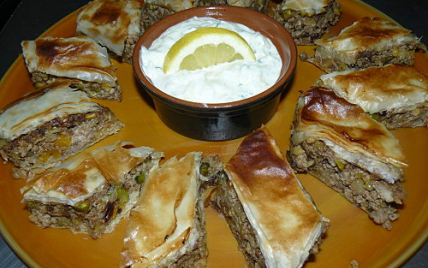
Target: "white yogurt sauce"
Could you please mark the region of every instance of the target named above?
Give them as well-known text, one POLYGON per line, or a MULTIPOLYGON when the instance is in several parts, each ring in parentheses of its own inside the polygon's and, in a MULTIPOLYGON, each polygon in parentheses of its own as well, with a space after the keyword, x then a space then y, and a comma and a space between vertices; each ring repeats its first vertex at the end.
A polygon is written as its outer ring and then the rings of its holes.
POLYGON ((204 103, 225 103, 245 99, 260 93, 274 85, 279 77, 282 61, 276 48, 270 39, 244 25, 238 23, 228 22, 206 17, 195 17, 171 27, 152 43, 150 48, 142 47, 140 53, 140 62, 144 73, 157 88, 170 95, 188 101, 204 103), (256 60, 252 61, 238 60, 228 63, 224 63, 202 69, 190 71, 184 70, 166 75, 163 70, 164 58, 174 43, 186 34, 202 27, 218 27, 234 31, 245 39, 253 50, 256 60))

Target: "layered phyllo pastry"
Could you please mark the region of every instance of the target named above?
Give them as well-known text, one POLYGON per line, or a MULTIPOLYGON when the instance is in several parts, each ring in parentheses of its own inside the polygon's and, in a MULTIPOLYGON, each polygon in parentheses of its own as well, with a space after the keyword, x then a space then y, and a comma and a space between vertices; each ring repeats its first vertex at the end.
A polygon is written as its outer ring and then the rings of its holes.
POLYGON ((249 8, 258 11, 262 13, 267 13, 269 2, 268 0, 194 0, 145 0, 142 10, 142 31, 146 30, 155 23, 159 21, 167 16, 177 12, 195 7, 206 6, 219 6, 226 5, 242 7, 249 8))
POLYGON ((403 187, 403 169, 406 165, 404 155, 398 140, 380 123, 374 120, 361 108, 336 95, 333 90, 321 87, 313 87, 303 93, 298 102, 294 119, 288 155, 293 167, 299 172, 309 173, 320 180, 343 196, 353 204, 367 213, 373 221, 388 229, 392 228, 391 222, 399 218, 398 209, 407 195, 403 187))
POLYGON ((405 127, 415 127, 428 126, 428 77, 417 71, 414 67, 398 65, 388 65, 384 67, 371 67, 363 70, 335 72, 321 76, 318 82, 318 84, 328 87, 334 90, 336 94, 345 99, 349 102, 358 105, 374 119, 382 123, 389 129, 393 129, 405 127))
POLYGON ((340 4, 334 0, 284 0, 274 8, 273 18, 283 25, 290 33, 297 45, 313 45, 315 40, 319 39, 328 32, 330 27, 334 25, 338 22, 342 9, 340 4))
POLYGON ((302 267, 310 254, 317 253, 324 234, 328 227, 328 220, 324 218, 314 203, 309 193, 305 190, 288 163, 284 158, 267 128, 262 127, 245 138, 234 155, 225 166, 227 176, 218 181, 218 186, 211 204, 215 210, 225 217, 226 221, 238 243, 239 249, 244 255, 247 267, 302 267))
POLYGON ((121 101, 121 90, 117 80, 116 69, 111 63, 106 49, 98 44, 88 37, 82 36, 77 37, 63 38, 54 38, 50 37, 40 38, 33 41, 23 41, 21 44, 26 65, 36 88, 39 88, 51 84, 60 80, 67 80, 72 81, 71 87, 85 91, 91 98, 113 100, 121 101))
POLYGON ((192 152, 187 154, 182 158, 172 157, 148 176, 143 184, 140 198, 131 212, 125 235, 123 248, 121 254, 121 262, 120 267, 206 267, 208 253, 206 243, 205 218, 204 210, 205 192, 218 177, 224 176, 223 166, 216 157, 204 157, 201 152, 192 152))
POLYGON ((415 51, 419 50, 426 51, 426 47, 422 44, 418 38, 413 35, 411 31, 397 24, 385 19, 374 17, 365 17, 344 28, 337 36, 319 39, 314 43, 317 45, 314 56, 309 56, 303 52, 300 56, 302 60, 312 63, 326 72, 341 71, 353 69, 362 69, 375 66, 383 66, 389 64, 414 65, 414 61, 415 51))
POLYGON ((150 173, 156 168, 163 154, 147 147, 134 147, 131 143, 119 142, 88 152, 84 152, 56 167, 39 174, 23 188, 23 202, 30 213, 29 220, 39 226, 45 228, 49 227, 56 228, 66 228, 75 233, 85 233, 95 239, 106 233, 112 232, 121 219, 128 216, 130 210, 138 200, 141 186, 150 173))
POLYGON ((54 84, 47 88, 36 91, 24 96, 4 109, 0 115, 0 153, 4 160, 12 163, 21 170, 36 172, 59 164, 66 159, 85 149, 110 135, 117 133, 123 126, 110 109, 92 101, 83 91, 73 90, 68 82, 54 84))
POLYGON ((120 61, 131 63, 134 47, 141 34, 141 6, 140 2, 133 0, 95 0, 90 2, 79 11, 77 19, 77 27, 76 31, 78 35, 87 35, 100 44, 108 49, 110 56, 120 61))

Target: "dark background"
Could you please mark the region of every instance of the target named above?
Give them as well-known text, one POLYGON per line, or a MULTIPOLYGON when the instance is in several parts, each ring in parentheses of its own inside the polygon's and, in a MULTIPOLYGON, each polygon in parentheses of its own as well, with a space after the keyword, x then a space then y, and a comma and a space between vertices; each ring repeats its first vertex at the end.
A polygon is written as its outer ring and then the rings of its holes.
MULTIPOLYGON (((90 0, 0 0, 0 77, 3 77, 5 73, 21 52, 20 42, 23 40, 31 40, 36 38, 55 23, 64 17, 87 3, 90 0)), ((419 37, 423 37, 422 42, 428 46, 428 0, 366 0, 365 2, 386 14, 406 28, 410 29, 419 37)), ((0 235, 0 268, 21 268, 26 267, 25 265, 8 246, 0 235)), ((409 260, 404 264, 402 268, 428 268, 428 242, 421 249, 409 260)))
MULTIPOLYGON (((0 0, 0 27, 2 30, 0 32, 0 58, 1 62, 0 67, 0 77, 2 77, 21 52, 20 42, 23 40, 29 40, 34 39, 46 30, 53 24, 80 7, 86 4, 89 0, 0 0), (22 18, 18 22, 14 17, 22 18)), ((365 2, 381 11, 389 16, 406 28, 410 29, 419 37, 423 37, 422 42, 428 46, 428 0, 366 0, 365 2)))

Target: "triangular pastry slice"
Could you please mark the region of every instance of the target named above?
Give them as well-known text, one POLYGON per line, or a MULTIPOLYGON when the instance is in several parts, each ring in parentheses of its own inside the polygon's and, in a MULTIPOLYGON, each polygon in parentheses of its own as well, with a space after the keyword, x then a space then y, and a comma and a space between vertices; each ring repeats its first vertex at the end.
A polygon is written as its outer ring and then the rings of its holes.
POLYGON ((218 157, 204 157, 201 152, 190 152, 180 159, 172 157, 159 168, 150 174, 143 185, 140 198, 131 212, 126 231, 123 248, 121 254, 121 267, 205 267, 207 263, 207 254, 204 204, 205 198, 205 191, 212 185, 212 181, 218 176, 223 176, 223 166, 219 161, 218 157))
POLYGON ((129 215, 129 211, 138 200, 141 186, 145 179, 157 166, 163 154, 148 147, 136 147, 129 143, 123 142, 119 142, 88 152, 84 152, 56 167, 35 176, 22 190, 23 194, 23 202, 30 213, 29 217, 32 222, 41 227, 62 228, 70 229, 73 233, 85 233, 95 239, 106 233, 112 232, 121 220, 129 215))
POLYGON ((406 165, 404 155, 398 140, 380 123, 372 119, 358 105, 352 104, 335 94, 333 90, 321 87, 313 87, 302 94, 298 101, 291 135, 289 157, 293 166, 297 171, 311 174, 348 199, 351 203, 367 212, 374 221, 388 229, 392 229, 391 222, 398 218, 397 209, 402 202, 406 195, 402 185, 403 179, 403 169, 406 165))
POLYGON ((416 50, 426 51, 426 46, 419 41, 421 40, 414 36, 411 31, 395 23, 385 19, 377 17, 364 17, 351 25, 343 29, 337 36, 321 38, 314 43, 317 45, 313 57, 302 52, 301 59, 307 61, 315 65, 326 72, 340 71, 360 69, 376 66, 383 66, 389 64, 398 64, 410 66, 414 64, 414 55, 416 50))
POLYGON ((224 216, 239 245, 239 249, 244 255, 247 267, 302 267, 310 254, 318 252, 318 247, 322 240, 322 236, 328 227, 328 221, 317 208, 308 192, 304 188, 288 163, 284 158, 267 128, 262 127, 245 138, 234 155, 226 165, 226 171, 228 176, 218 181, 218 187, 211 203, 212 207, 224 216))
POLYGON ((335 72, 321 76, 317 84, 333 89, 335 93, 349 102, 358 105, 375 120, 380 122, 385 125, 388 129, 393 129, 405 127, 413 127, 428 126, 428 77, 417 71, 414 67, 408 66, 390 64, 383 67, 371 67, 363 70, 335 72))

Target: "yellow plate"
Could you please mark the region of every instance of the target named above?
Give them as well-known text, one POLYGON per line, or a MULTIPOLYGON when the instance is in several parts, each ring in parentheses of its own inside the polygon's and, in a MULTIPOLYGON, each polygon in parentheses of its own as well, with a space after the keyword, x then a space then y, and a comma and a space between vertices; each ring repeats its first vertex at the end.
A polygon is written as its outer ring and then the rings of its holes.
MULTIPOLYGON (((350 260, 357 260, 362 267, 382 267, 397 266, 404 262, 428 237, 428 183, 427 176, 428 128, 393 130, 394 135, 400 139, 410 167, 405 169, 405 187, 408 193, 408 197, 400 211, 401 216, 393 225, 393 231, 388 231, 373 223, 364 212, 348 203, 345 199, 309 175, 298 175, 302 182, 324 215, 331 220, 331 226, 318 254, 311 258, 304 268, 319 267, 349 267, 350 260)), ((10 165, 0 165, 0 229, 4 237, 21 258, 32 267, 101 267, 105 268, 118 266, 119 258, 126 221, 122 221, 115 232, 94 240, 85 235, 75 235, 64 229, 42 229, 29 222, 28 213, 20 202, 21 198, 20 189, 24 184, 24 180, 14 180, 10 175, 10 165)), ((224 142, 203 142, 190 139, 175 133, 162 123, 147 98, 141 91, 133 75, 131 65, 114 62, 118 69, 119 82, 124 92, 122 102, 100 101, 103 105, 109 106, 126 126, 118 135, 106 139, 93 147, 105 146, 117 140, 130 141, 140 146, 149 146, 166 153, 166 159, 176 154, 182 155, 189 151, 196 150, 211 154, 220 154, 222 161, 227 161, 235 151, 242 139, 224 142)), ((267 125, 283 152, 287 151, 292 117, 299 91, 306 90, 323 72, 310 64, 299 61, 295 75, 288 92, 282 99, 277 113, 267 125)), ((244 267, 243 257, 237 250, 237 244, 225 223, 211 208, 206 210, 210 267, 244 267)), ((33 89, 23 58, 20 56, 6 74, 0 84, 0 108, 33 89)), ((381 13, 364 4, 350 0, 342 0, 343 14, 338 25, 331 30, 331 34, 337 34, 339 30, 364 16, 385 16, 381 13)), ((56 24, 43 35, 69 38, 75 34, 76 11, 56 24)), ((417 52, 416 59, 416 68, 428 76, 428 56, 417 52)), ((309 53, 313 52, 313 47, 299 47, 299 53, 305 51, 309 53)))

